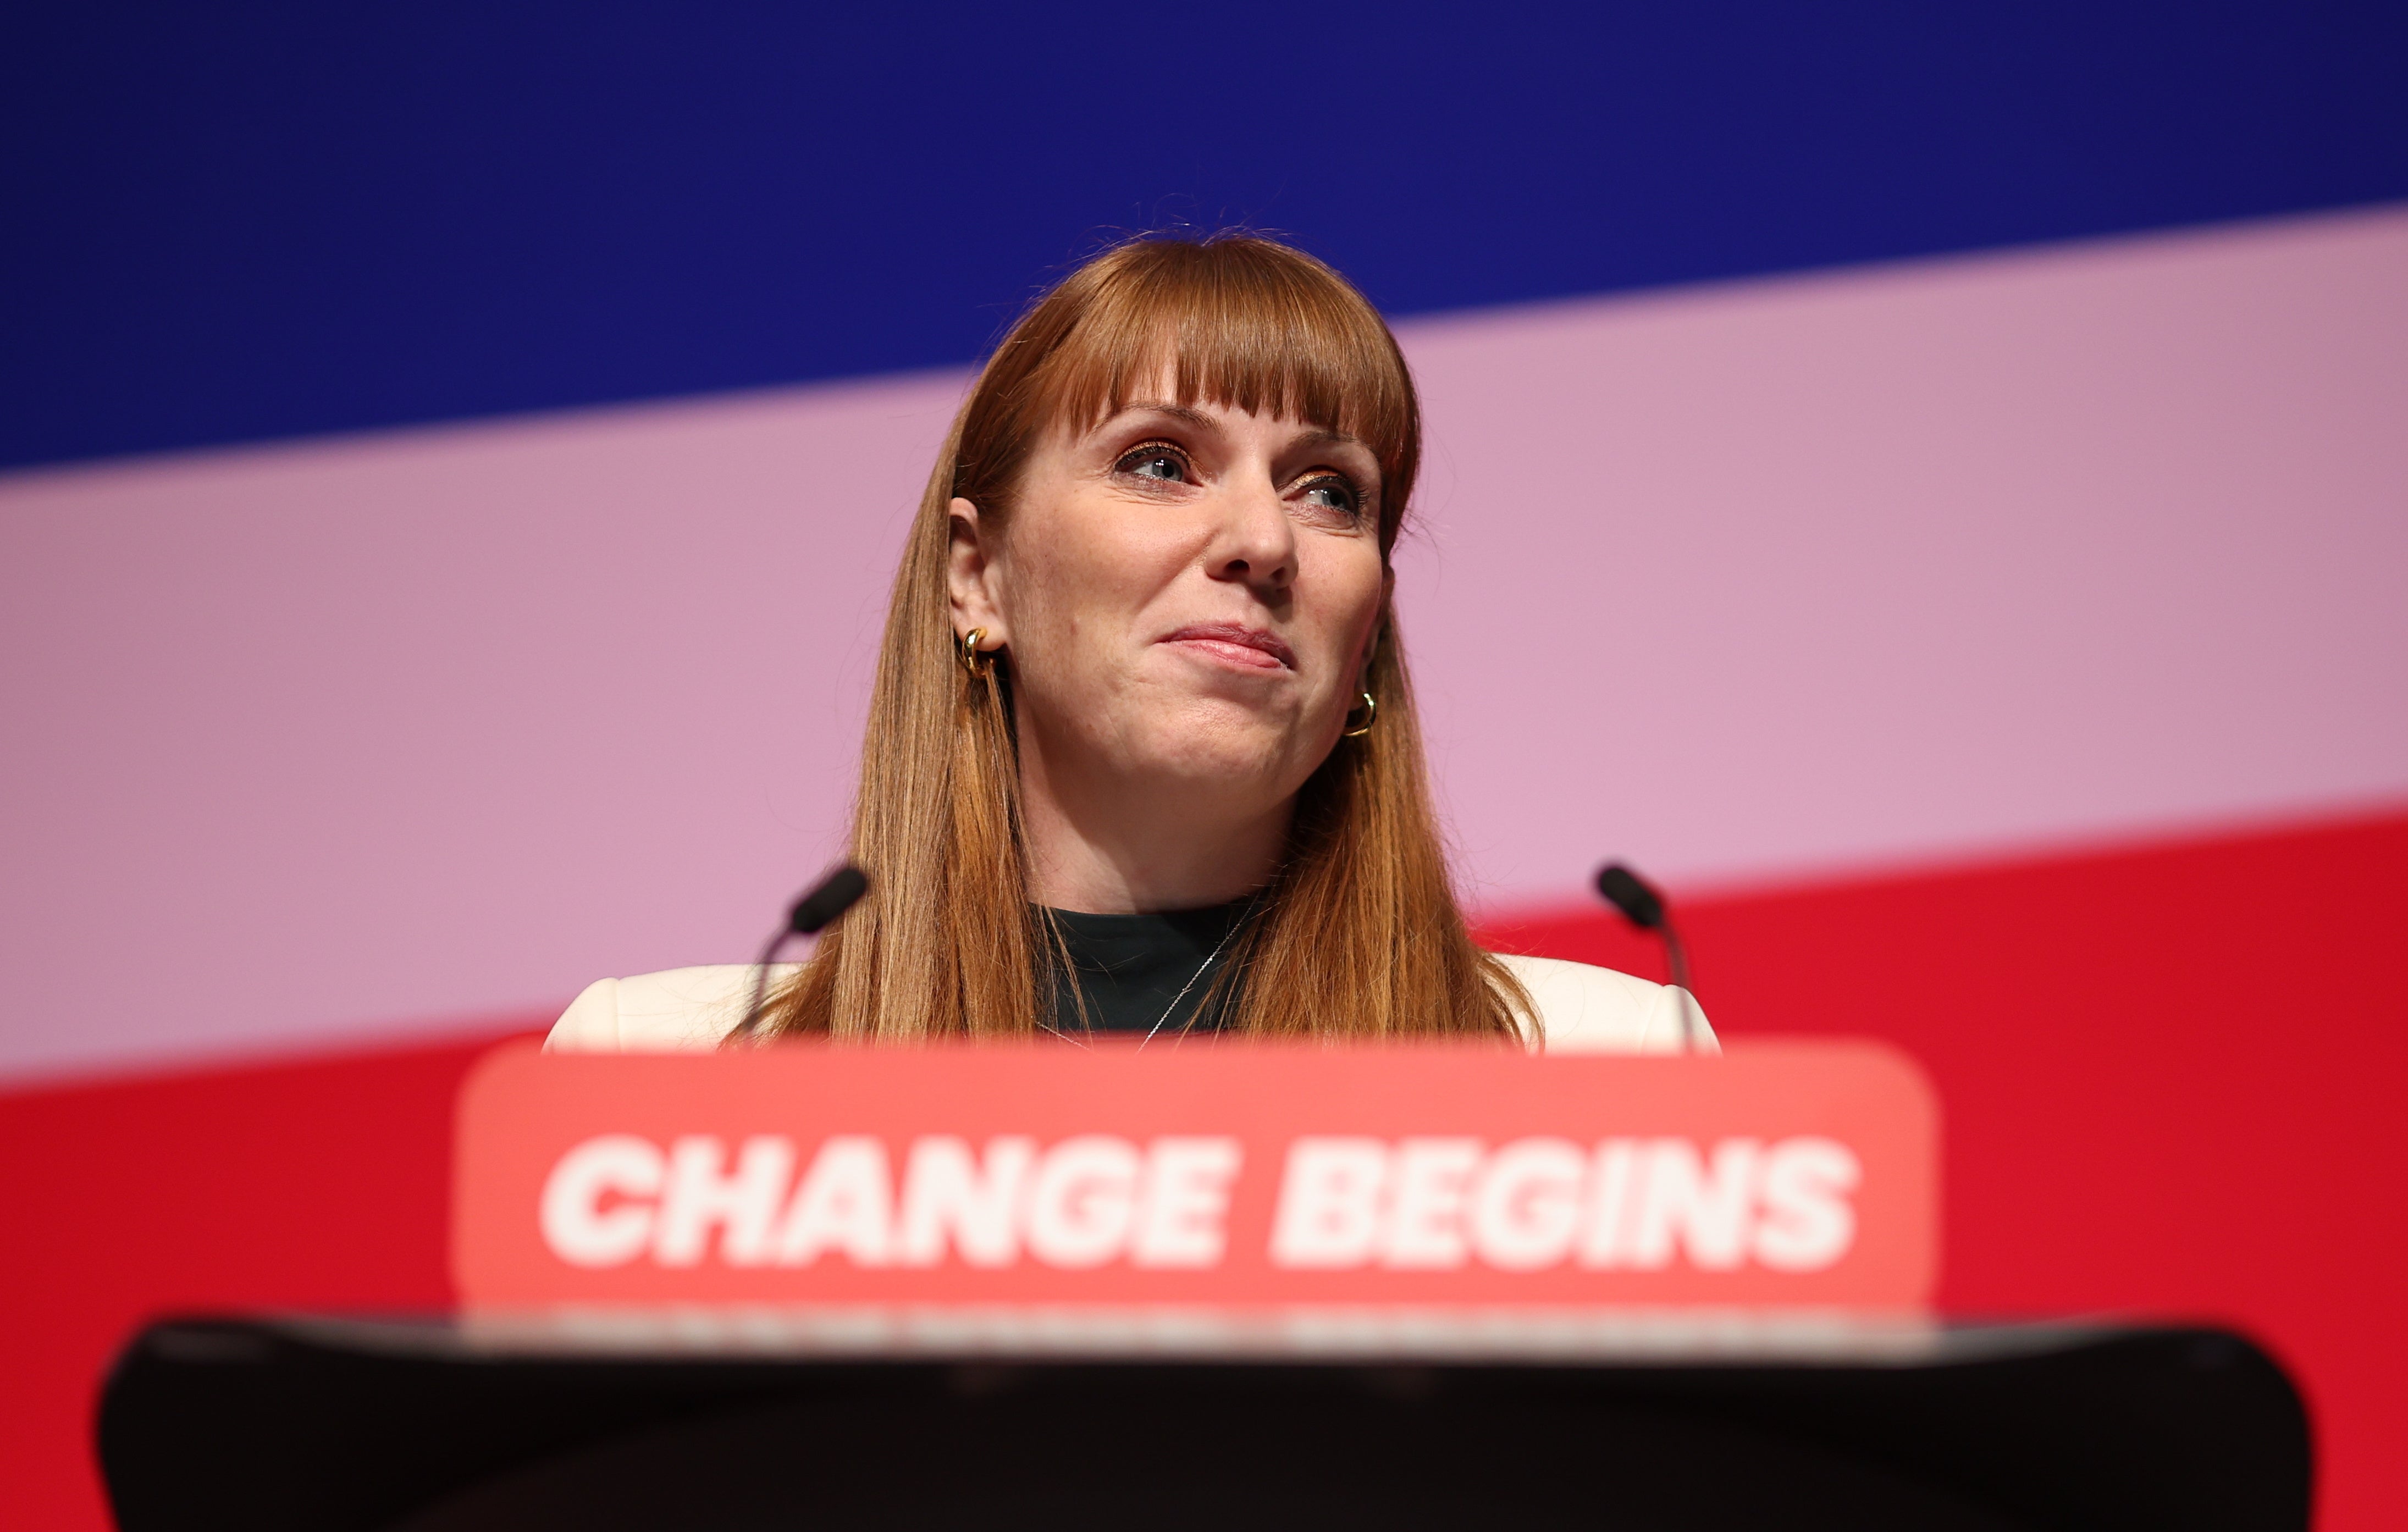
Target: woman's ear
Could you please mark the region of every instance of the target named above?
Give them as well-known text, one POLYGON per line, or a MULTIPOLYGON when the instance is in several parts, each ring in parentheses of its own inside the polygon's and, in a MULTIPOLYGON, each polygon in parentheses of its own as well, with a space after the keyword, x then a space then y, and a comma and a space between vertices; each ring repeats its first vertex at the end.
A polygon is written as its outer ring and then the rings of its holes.
POLYGON ((994 589, 996 570, 992 529, 982 523, 977 507, 968 499, 956 497, 949 505, 948 578, 951 608, 956 639, 978 628, 986 631, 982 649, 996 649, 1009 642, 1009 636, 994 589))

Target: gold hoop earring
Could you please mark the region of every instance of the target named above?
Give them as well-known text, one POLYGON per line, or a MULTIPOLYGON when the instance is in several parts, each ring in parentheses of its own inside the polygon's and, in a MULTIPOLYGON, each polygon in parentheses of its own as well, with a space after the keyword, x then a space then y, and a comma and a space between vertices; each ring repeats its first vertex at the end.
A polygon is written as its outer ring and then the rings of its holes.
POLYGON ((1364 705, 1364 717, 1361 725, 1343 730, 1342 737, 1357 737, 1369 733, 1376 720, 1376 698, 1366 691, 1360 694, 1364 705))
POLYGON ((992 666, 992 656, 982 651, 979 647, 987 631, 982 628, 974 628, 958 640, 958 659, 963 667, 974 677, 983 677, 992 666))

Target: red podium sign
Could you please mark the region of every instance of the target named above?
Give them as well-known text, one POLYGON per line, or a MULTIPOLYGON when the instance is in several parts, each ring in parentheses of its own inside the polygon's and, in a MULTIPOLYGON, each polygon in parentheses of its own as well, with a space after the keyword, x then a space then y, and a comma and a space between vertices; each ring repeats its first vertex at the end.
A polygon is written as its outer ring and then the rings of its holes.
POLYGON ((786 1046, 747 1053, 635 1056, 549 1055, 514 1044, 487 1056, 463 1087, 459 1115, 452 1259, 464 1303, 477 1310, 658 1304, 1173 1305, 1254 1310, 1321 1305, 1505 1308, 1690 1305, 1913 1310, 1928 1303, 1936 1268, 1936 1107, 1920 1071, 1898 1052, 1868 1043, 1735 1044, 1722 1059, 1521 1055, 1459 1046, 1337 1049, 1224 1043, 1171 1049, 959 1046, 910 1051, 786 1046))

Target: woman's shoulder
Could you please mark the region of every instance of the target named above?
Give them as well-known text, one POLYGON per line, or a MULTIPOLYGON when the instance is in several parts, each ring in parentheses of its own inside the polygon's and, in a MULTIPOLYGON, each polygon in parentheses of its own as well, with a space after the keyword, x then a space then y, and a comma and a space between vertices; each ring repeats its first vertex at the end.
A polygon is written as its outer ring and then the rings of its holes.
MULTIPOLYGON (((718 965, 679 968, 637 976, 598 980, 580 993, 552 1028, 543 1046, 549 1052, 663 1052, 714 1050, 741 1020, 760 970, 753 965, 718 965)), ((769 981, 773 986, 792 974, 798 965, 772 965, 769 981)))
MULTIPOLYGON (((579 995, 550 1031, 544 1047, 552 1052, 680 1052, 715 1049, 741 1019, 759 970, 749 964, 686 967, 595 981, 579 995)), ((1719 1052, 1718 1043, 1701 1010, 1689 999, 1684 1031, 1681 991, 1613 970, 1576 962, 1494 953, 1523 986, 1537 1008, 1543 1051, 1554 1052, 1719 1052)), ((798 965, 775 965, 769 977, 772 986, 790 977, 798 965)))
POLYGON ((1683 991, 1604 967, 1563 960, 1495 953, 1528 994, 1538 1011, 1542 1050, 1549 1052, 1720 1052, 1719 1044, 1701 1009, 1683 991))

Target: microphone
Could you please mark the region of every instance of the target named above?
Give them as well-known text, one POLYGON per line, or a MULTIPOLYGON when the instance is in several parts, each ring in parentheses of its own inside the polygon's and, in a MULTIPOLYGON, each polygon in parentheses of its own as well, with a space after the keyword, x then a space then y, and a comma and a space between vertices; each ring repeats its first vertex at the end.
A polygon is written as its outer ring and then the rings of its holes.
POLYGON ((848 862, 836 868, 793 901, 784 923, 767 943, 755 966, 757 970, 752 999, 736 1035, 749 1036, 758 1020, 766 997, 770 966, 786 942, 796 937, 817 934, 838 919, 868 891, 867 875, 848 862))
POLYGON ((1694 1050, 1696 1042, 1692 995, 1685 948, 1670 918, 1669 907, 1661 893, 1625 865, 1617 862, 1606 865, 1596 874, 1595 884, 1598 893, 1638 929, 1657 932, 1665 943, 1672 985, 1678 995, 1684 1049, 1694 1050))
POLYGON ((868 886, 867 875, 850 863, 840 866, 800 896, 789 909, 786 926, 777 937, 779 946, 791 936, 814 935, 835 922, 865 895, 868 886))

